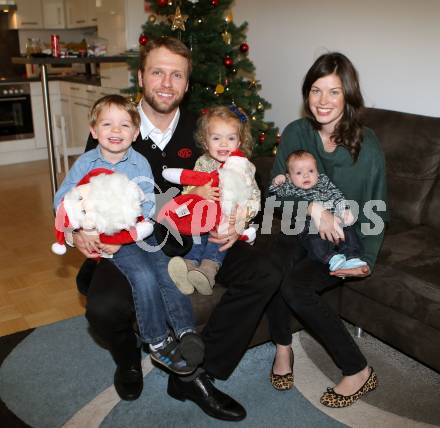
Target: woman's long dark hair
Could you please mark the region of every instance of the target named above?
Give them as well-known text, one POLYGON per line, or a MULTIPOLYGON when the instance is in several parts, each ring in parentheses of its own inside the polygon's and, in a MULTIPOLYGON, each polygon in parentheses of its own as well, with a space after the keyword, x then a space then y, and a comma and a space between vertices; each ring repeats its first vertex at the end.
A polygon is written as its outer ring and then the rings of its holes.
POLYGON ((336 52, 332 52, 320 56, 310 68, 305 77, 302 88, 304 107, 307 116, 311 121, 315 129, 321 129, 321 124, 318 123, 311 112, 308 101, 309 94, 312 86, 317 80, 328 75, 335 74, 341 79, 344 97, 344 110, 341 119, 336 126, 332 135, 332 138, 337 145, 345 147, 350 153, 355 163, 359 154, 363 137, 361 114, 364 104, 363 98, 360 89, 358 74, 350 60, 343 54, 336 52))

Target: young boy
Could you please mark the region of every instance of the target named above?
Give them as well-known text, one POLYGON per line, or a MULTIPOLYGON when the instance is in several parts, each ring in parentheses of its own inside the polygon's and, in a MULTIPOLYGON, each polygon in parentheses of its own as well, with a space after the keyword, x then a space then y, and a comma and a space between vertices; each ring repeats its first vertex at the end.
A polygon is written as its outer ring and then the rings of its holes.
POLYGON ((321 239, 320 235, 309 233, 310 218, 308 218, 304 229, 300 237, 310 256, 315 259, 329 265, 329 270, 334 271, 341 269, 350 269, 366 265, 366 263, 360 259, 361 245, 360 241, 353 226, 354 220, 353 216, 346 204, 344 195, 329 179, 325 174, 318 174, 316 160, 310 152, 300 150, 290 153, 286 160, 287 175, 278 175, 274 178, 269 191, 281 199, 287 196, 293 196, 299 200, 320 202, 324 207, 332 212, 343 221, 345 239, 336 245, 329 241, 321 239))
MULTIPOLYGON (((194 332, 193 314, 188 309, 189 305, 183 300, 188 298, 181 294, 173 296, 172 300, 162 297, 164 292, 159 280, 155 275, 150 254, 135 243, 122 246, 106 245, 100 243, 98 234, 93 231, 87 231, 87 235, 83 234, 89 252, 114 254, 110 259, 129 280, 132 290, 141 341, 149 343, 151 358, 158 363, 179 374, 190 374, 203 359, 203 342, 194 332), (170 323, 176 337, 180 339, 180 350, 169 330, 170 323)), ((155 207, 153 175, 148 161, 130 146, 136 139, 139 133, 140 116, 135 105, 121 95, 109 95, 97 100, 90 113, 90 132, 98 141, 98 146, 80 156, 67 175, 55 196, 54 205, 58 208, 65 194, 75 186, 81 178, 91 170, 98 168, 104 168, 124 174, 131 180, 135 179, 146 197, 142 205, 142 213, 146 220, 154 214, 155 207)))

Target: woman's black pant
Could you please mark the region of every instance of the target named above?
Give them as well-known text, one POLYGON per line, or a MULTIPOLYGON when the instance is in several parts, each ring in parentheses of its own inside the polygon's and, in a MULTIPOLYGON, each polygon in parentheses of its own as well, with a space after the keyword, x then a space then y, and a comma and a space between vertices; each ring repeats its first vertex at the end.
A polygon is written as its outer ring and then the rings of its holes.
POLYGON ((341 282, 340 278, 329 275, 328 266, 308 258, 297 237, 293 236, 286 237, 281 236, 275 246, 274 251, 280 263, 284 262, 286 267, 283 281, 279 291, 272 300, 267 311, 272 337, 275 343, 282 345, 290 345, 292 333, 289 327, 289 320, 292 310, 309 332, 322 343, 344 375, 353 375, 366 367, 367 363, 359 348, 339 317, 325 301, 322 297, 322 293, 341 282), (285 249, 290 241, 290 252, 285 249))
MULTIPOLYGON (((202 334, 205 345, 205 357, 204 368, 217 379, 225 379, 230 376, 248 347, 256 328, 269 301, 279 288, 281 281, 281 272, 273 267, 272 263, 266 252, 262 253, 257 249, 243 242, 237 242, 227 253, 222 266, 217 275, 217 281, 228 288, 214 310, 202 334)), ((102 260, 97 266, 87 294, 86 316, 93 332, 105 342, 117 365, 128 366, 138 362, 139 357, 134 330, 135 316, 130 286, 123 275, 109 262, 102 260)))

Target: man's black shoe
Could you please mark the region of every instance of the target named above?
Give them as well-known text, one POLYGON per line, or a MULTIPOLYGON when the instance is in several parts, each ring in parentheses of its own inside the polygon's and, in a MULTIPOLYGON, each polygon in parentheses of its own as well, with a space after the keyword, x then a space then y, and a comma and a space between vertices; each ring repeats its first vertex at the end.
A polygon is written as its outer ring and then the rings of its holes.
POLYGON ((188 382, 184 382, 177 376, 172 374, 169 378, 167 391, 170 396, 181 401, 190 400, 197 404, 206 414, 218 419, 232 421, 240 421, 246 417, 246 411, 240 404, 231 397, 214 387, 209 377, 206 373, 202 373, 192 381, 188 382))
POLYGON ((136 400, 140 395, 142 391, 143 387, 143 380, 142 371, 140 367, 120 368, 122 367, 118 366, 115 372, 114 379, 114 385, 117 392, 121 399, 129 401, 136 400))

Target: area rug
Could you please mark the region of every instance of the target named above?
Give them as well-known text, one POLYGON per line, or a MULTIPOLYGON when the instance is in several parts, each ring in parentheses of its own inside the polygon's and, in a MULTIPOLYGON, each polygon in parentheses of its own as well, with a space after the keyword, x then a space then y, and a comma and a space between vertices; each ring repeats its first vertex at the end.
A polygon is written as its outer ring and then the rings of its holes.
MULTIPOLYGON (((114 366, 109 354, 94 343, 87 331, 87 323, 82 316, 16 335, 0 338, 0 354, 4 359, 0 368, 1 426, 12 428, 62 428, 187 427, 219 427, 231 424, 210 418, 191 402, 182 402, 171 399, 166 393, 167 374, 152 366, 148 356, 143 360, 144 389, 140 398, 133 402, 121 402, 112 385, 114 366)), ((429 409, 430 403, 404 413, 389 396, 385 386, 372 394, 364 401, 334 414, 319 404, 319 396, 326 387, 333 384, 330 378, 336 379, 336 373, 320 347, 305 332, 294 334, 296 389, 281 393, 274 390, 268 380, 274 349, 273 345, 265 344, 249 350, 231 377, 227 382, 216 381, 217 386, 240 401, 247 408, 248 416, 244 421, 234 424, 241 427, 327 427, 362 426, 428 427, 436 424, 435 413, 438 409, 429 409), (424 417, 428 413, 435 416, 424 417), (367 421, 370 425, 358 422, 367 421)), ((409 365, 394 364, 392 373, 384 362, 387 357, 380 357, 383 348, 376 346, 378 360, 374 361, 375 369, 387 383, 396 378, 399 385, 412 367, 421 377, 414 391, 423 391, 422 385, 432 388, 434 377, 440 378, 435 372, 421 372, 418 364, 408 358, 409 365), (386 369, 387 375, 382 375, 382 368, 386 369)), ((368 346, 367 340, 376 343, 372 337, 360 340, 368 346)))

